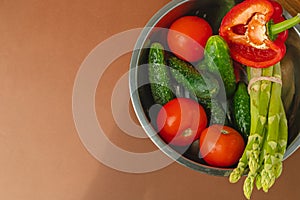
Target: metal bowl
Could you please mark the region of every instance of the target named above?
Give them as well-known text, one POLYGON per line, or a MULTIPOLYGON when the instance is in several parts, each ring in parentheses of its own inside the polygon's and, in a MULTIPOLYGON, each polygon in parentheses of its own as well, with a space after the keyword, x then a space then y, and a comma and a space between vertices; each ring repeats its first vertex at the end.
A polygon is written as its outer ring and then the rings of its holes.
MULTIPOLYGON (((152 96, 148 79, 148 73, 147 66, 149 47, 151 43, 158 40, 161 42, 166 41, 166 31, 172 22, 178 18, 185 15, 196 15, 205 18, 212 26, 214 34, 218 34, 218 28, 223 16, 230 9, 230 5, 238 3, 240 1, 228 0, 221 1, 215 0, 204 0, 200 1, 194 0, 178 0, 170 2, 166 5, 153 16, 143 29, 137 41, 131 60, 129 79, 129 84, 132 103, 138 119, 145 132, 158 148, 175 161, 185 166, 197 171, 218 176, 228 176, 233 168, 222 168, 212 167, 206 164, 202 159, 197 156, 197 141, 192 144, 188 149, 182 149, 172 146, 167 145, 160 137, 157 133, 154 121, 158 108, 154 101, 152 96)), ((284 156, 284 159, 288 158, 300 145, 300 112, 299 108, 300 100, 300 78, 296 79, 300 74, 300 67, 294 67, 293 72, 287 75, 295 77, 295 93, 293 96, 291 105, 287 111, 287 115, 289 123, 289 135, 287 151, 284 156)), ((287 42, 287 56, 294 66, 300 65, 300 60, 296 58, 300 56, 300 28, 299 25, 290 30, 287 42)), ((291 17, 286 11, 283 15, 287 18, 291 17)))

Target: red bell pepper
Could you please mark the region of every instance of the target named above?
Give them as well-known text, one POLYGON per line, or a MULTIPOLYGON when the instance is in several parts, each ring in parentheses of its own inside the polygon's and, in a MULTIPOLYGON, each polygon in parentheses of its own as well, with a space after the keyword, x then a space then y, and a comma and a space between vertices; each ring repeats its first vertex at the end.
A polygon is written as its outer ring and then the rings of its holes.
MULTIPOLYGON (((274 12, 271 18, 272 22, 271 24, 276 24, 285 20, 285 18, 283 16, 283 9, 282 7, 277 1, 273 0, 269 0, 270 2, 273 6, 274 12)), ((278 33, 278 35, 274 36, 273 36, 272 40, 275 40, 275 44, 277 42, 285 42, 288 36, 288 30, 284 30, 283 32, 278 33)), ((268 23, 270 27, 270 22, 268 22, 268 23)))
POLYGON ((278 35, 278 37, 273 37, 273 36, 290 28, 300 22, 300 17, 299 13, 296 17, 283 21, 284 18, 279 13, 278 8, 274 8, 274 4, 267 0, 247 0, 235 6, 227 13, 223 19, 218 33, 227 41, 230 49, 232 58, 242 64, 252 67, 263 68, 271 66, 280 61, 284 56, 286 51, 285 42, 287 36, 287 32, 278 35), (279 24, 272 24, 267 26, 268 22, 274 22, 279 24), (276 38, 275 41, 272 40, 276 38))

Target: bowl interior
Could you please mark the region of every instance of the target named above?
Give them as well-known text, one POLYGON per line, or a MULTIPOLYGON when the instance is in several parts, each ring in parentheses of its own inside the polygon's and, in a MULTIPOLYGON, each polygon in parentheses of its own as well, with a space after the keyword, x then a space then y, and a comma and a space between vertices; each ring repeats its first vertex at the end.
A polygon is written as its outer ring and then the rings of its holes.
MULTIPOLYGON (((195 15, 205 18, 212 26, 214 34, 218 34, 218 28, 223 17, 234 3, 239 1, 227 0, 223 1, 213 0, 206 0, 198 1, 172 1, 163 8, 150 20, 138 39, 135 50, 133 53, 131 64, 132 72, 130 78, 133 105, 138 118, 146 132, 153 142, 164 152, 170 157, 182 164, 195 170, 214 175, 228 176, 234 166, 227 168, 217 168, 208 166, 198 155, 198 141, 196 141, 188 148, 180 148, 172 146, 168 146, 159 136, 156 132, 155 118, 160 106, 156 105, 153 99, 148 79, 148 72, 147 68, 149 48, 150 44, 157 41, 167 47, 166 40, 167 29, 173 21, 182 16, 187 15, 195 15)), ((287 112, 289 124, 289 137, 288 144, 290 145, 295 139, 299 135, 300 125, 297 121, 300 116, 299 106, 300 102, 300 78, 299 80, 300 71, 299 67, 293 67, 293 73, 288 76, 295 76, 295 93, 293 97, 292 105, 287 112)), ((295 45, 295 39, 300 41, 299 32, 295 29, 291 29, 287 43, 287 53, 292 60, 293 66, 299 66, 300 62, 297 58, 300 54, 300 46, 295 45)))

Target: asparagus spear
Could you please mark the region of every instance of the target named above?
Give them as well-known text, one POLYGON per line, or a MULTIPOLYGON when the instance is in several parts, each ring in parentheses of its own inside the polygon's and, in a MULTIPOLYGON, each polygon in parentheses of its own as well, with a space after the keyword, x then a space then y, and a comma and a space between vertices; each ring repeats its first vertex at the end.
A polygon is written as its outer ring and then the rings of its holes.
MULTIPOLYGON (((274 183, 276 179, 280 176, 282 169, 282 160, 286 149, 287 143, 288 130, 287 121, 283 104, 281 97, 281 92, 282 88, 281 84, 270 80, 259 80, 253 84, 250 90, 251 110, 251 126, 250 135, 244 152, 237 166, 230 175, 229 181, 233 183, 239 180, 248 166, 250 170, 245 180, 243 188, 245 197, 250 200, 254 185, 255 182, 257 189, 263 188, 266 193, 274 183)), ((281 79, 280 63, 278 63, 272 67, 261 69, 248 69, 249 79, 262 76, 273 77, 281 79)))
POLYGON ((256 177, 256 187, 259 191, 262 187, 261 178, 261 173, 259 172, 256 177))
MULTIPOLYGON (((268 124, 272 124, 274 117, 268 116, 269 105, 271 96, 275 96, 273 100, 274 101, 277 94, 276 93, 271 95, 272 82, 269 80, 262 80, 254 83, 250 91, 251 105, 251 127, 249 139, 245 150, 243 155, 240 160, 237 168, 233 170, 229 178, 230 182, 237 182, 240 178, 242 173, 244 172, 245 166, 249 165, 250 171, 245 181, 244 186, 244 192, 246 197, 250 198, 253 188, 255 178, 257 178, 257 188, 261 188, 263 184, 266 185, 264 181, 268 180, 269 186, 273 184, 275 180, 274 180, 273 176, 269 176, 266 174, 266 170, 268 167, 268 163, 270 160, 264 166, 262 173, 260 171, 262 164, 267 160, 263 158, 266 152, 260 152, 266 148, 270 148, 270 146, 264 145, 265 125, 268 124)), ((256 69, 250 68, 248 75, 250 73, 249 79, 250 79, 262 76, 269 77, 273 76, 273 66, 268 68, 262 69, 256 69)), ((281 166, 279 161, 281 154, 277 153, 277 161, 278 165, 271 170, 274 175, 276 170, 279 174, 281 166)), ((277 71, 274 70, 274 76, 280 79, 280 74, 278 75, 278 68, 280 71, 280 66, 278 63, 275 67, 277 71)), ((278 114, 278 105, 271 106, 276 108, 273 112, 278 114)), ((268 127, 268 135, 275 129, 271 127, 270 130, 268 127)), ((278 89, 281 91, 281 87, 279 87, 278 89)), ((269 145, 272 143, 265 143, 269 145)), ((280 100, 277 102, 281 102, 281 98, 280 100)))
POLYGON ((245 150, 241 158, 240 159, 238 164, 236 168, 230 173, 229 180, 230 183, 234 183, 238 182, 238 181, 244 173, 244 172, 248 165, 248 161, 246 153, 246 152, 245 150))
MULTIPOLYGON (((247 199, 250 199, 253 189, 254 185, 254 180, 256 184, 256 186, 258 190, 262 188, 261 177, 261 169, 263 166, 264 158, 264 154, 265 153, 261 152, 259 162, 260 168, 254 173, 250 171, 249 172, 249 173, 245 180, 243 188, 244 194, 247 199)), ((265 145, 264 145, 262 150, 263 151, 265 145)), ((264 140, 263 143, 263 144, 265 144, 264 140)), ((265 136, 264 139, 265 141, 265 136)))
MULTIPOLYGON (((271 85, 270 81, 266 81, 257 81, 253 83, 250 89, 251 123, 250 133, 247 145, 241 158, 239 161, 237 168, 234 169, 230 175, 229 181, 233 183, 237 182, 243 174, 248 164, 253 176, 259 168, 259 157, 263 139, 264 135, 263 133, 264 129, 264 126, 266 122, 266 118, 268 107, 270 95, 270 91, 271 85)), ((272 76, 273 67, 265 68, 266 69, 253 68, 247 67, 249 80, 257 78, 263 76, 272 76)))
MULTIPOLYGON (((261 151, 264 143, 265 133, 265 126, 267 122, 267 118, 271 88, 272 83, 268 80, 262 80, 260 84, 259 92, 260 91, 259 99, 253 99, 255 98, 251 89, 250 98, 255 102, 258 100, 258 104, 252 104, 251 110, 252 111, 256 112, 256 116, 251 112, 251 124, 250 136, 248 140, 253 140, 252 141, 252 147, 251 145, 251 141, 248 144, 250 145, 250 149, 248 153, 248 162, 250 171, 244 183, 244 195, 249 200, 252 193, 254 182, 259 173, 258 173, 263 160, 261 156, 261 151), (253 123, 255 123, 255 126, 252 126, 253 123), (253 137, 252 139, 251 134, 253 137)), ((262 76, 269 77, 273 75, 273 66, 268 68, 260 69, 262 72, 262 76)), ((250 73, 250 80, 257 78, 257 77, 250 73)), ((251 72, 253 69, 251 67, 251 72)))
MULTIPOLYGON (((245 170, 248 166, 248 158, 252 148, 252 145, 255 139, 253 135, 255 134, 254 131, 256 127, 258 120, 257 121, 259 114, 258 107, 259 109, 259 103, 260 89, 261 85, 260 81, 258 81, 254 83, 250 89, 250 93, 251 119, 251 128, 249 138, 252 137, 252 139, 248 139, 248 141, 242 156, 239 161, 238 165, 237 166, 231 173, 229 179, 230 182, 233 183, 237 182, 241 177, 244 173, 245 170)), ((251 79, 251 77, 260 77, 262 74, 262 70, 257 68, 253 68, 247 67, 248 73, 248 78, 251 79)))
MULTIPOLYGON (((270 100, 270 104, 268 116, 268 131, 266 141, 266 146, 264 154, 265 159, 264 160, 264 167, 261 172, 261 182, 263 190, 267 192, 268 190, 274 183, 277 175, 280 174, 281 168, 280 164, 282 160, 281 155, 279 151, 281 147, 279 147, 279 135, 280 121, 285 121, 285 114, 281 113, 284 111, 282 102, 281 97, 281 84, 277 83, 272 83, 272 91, 270 100)), ((274 72, 273 76, 280 79, 281 75, 280 65, 279 63, 274 66, 274 72)), ((283 147, 286 141, 286 140, 281 142, 283 147)), ((286 138, 282 134, 282 139, 286 138)), ((281 127, 282 129, 285 127, 281 127)))
POLYGON ((281 174, 282 170, 282 160, 285 153, 287 144, 288 136, 288 127, 287 120, 283 104, 281 107, 281 114, 279 128, 279 132, 277 149, 276 156, 280 161, 281 162, 276 163, 274 169, 275 167, 275 173, 277 179, 281 174))
MULTIPOLYGON (((264 162, 265 150, 264 150, 266 147, 266 141, 265 143, 266 137, 264 137, 263 145, 261 154, 260 155, 260 168, 257 173, 256 178, 256 187, 259 191, 262 187, 262 184, 261 179, 262 175, 261 174, 261 170, 262 170, 264 166, 264 162)), ((267 132, 267 126, 266 124, 266 129, 265 129, 267 132)))
POLYGON ((247 199, 250 199, 253 189, 254 183, 256 177, 256 173, 254 173, 250 171, 244 182, 243 188, 244 194, 247 199))
MULTIPOLYGON (((262 80, 261 83, 259 90, 260 90, 260 94, 257 105, 256 105, 258 108, 251 107, 251 109, 255 109, 256 112, 258 109, 258 116, 256 117, 252 117, 251 115, 251 124, 253 123, 257 123, 256 127, 251 125, 250 134, 253 133, 253 139, 250 135, 249 140, 253 140, 252 148, 249 154, 248 161, 249 159, 249 168, 253 175, 257 172, 260 167, 259 161, 260 159, 260 155, 263 144, 264 134, 265 125, 267 122, 267 118, 271 89, 271 85, 272 85, 271 81, 267 80, 262 80)), ((262 76, 267 77, 269 77, 273 75, 273 66, 267 68, 261 69, 262 71, 262 76)), ((253 100, 254 101, 258 101, 254 99, 253 98, 252 93, 251 91, 250 96, 253 100)), ((257 78, 255 77, 250 77, 253 78, 257 78)), ((251 70, 253 70, 252 67, 251 70)))

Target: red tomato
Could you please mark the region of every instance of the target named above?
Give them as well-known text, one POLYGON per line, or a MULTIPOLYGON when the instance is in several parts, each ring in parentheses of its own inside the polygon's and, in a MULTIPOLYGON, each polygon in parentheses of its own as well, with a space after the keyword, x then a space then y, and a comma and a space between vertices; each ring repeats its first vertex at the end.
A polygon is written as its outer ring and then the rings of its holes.
POLYGON ((180 58, 189 62, 194 62, 200 60, 203 56, 204 52, 204 48, 208 39, 212 34, 212 29, 210 25, 207 21, 202 18, 195 16, 185 16, 178 19, 171 24, 167 37, 168 44, 171 51, 180 58))
POLYGON ((203 158, 209 165, 217 167, 229 167, 237 163, 243 153, 245 147, 245 143, 242 136, 234 129, 230 127, 221 125, 212 125, 203 131, 200 136, 199 146, 201 155, 203 158))
POLYGON ((159 132, 159 134, 167 143, 178 146, 185 146, 190 145, 194 141, 199 138, 200 134, 205 128, 207 124, 207 117, 203 107, 195 101, 187 98, 175 98, 164 105, 158 114, 157 119, 157 125, 159 132))

